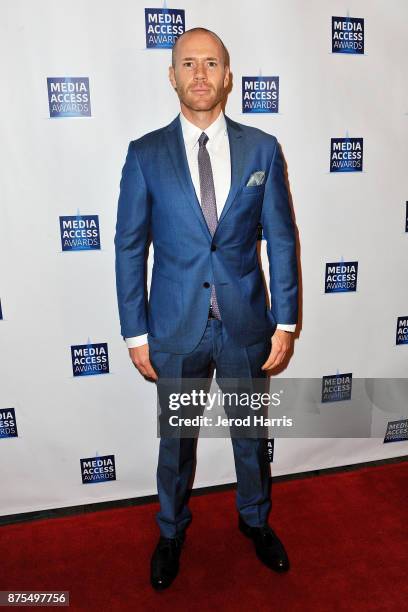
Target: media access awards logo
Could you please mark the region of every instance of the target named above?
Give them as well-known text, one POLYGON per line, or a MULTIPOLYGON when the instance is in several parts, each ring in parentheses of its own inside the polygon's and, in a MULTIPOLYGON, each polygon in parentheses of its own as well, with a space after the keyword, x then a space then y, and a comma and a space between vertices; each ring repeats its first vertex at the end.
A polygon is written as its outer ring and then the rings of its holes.
POLYGON ((62 251, 98 250, 101 248, 99 222, 98 215, 81 215, 78 211, 76 216, 59 216, 62 251))
POLYGON ((169 9, 164 4, 163 8, 145 8, 146 48, 167 49, 171 49, 174 45, 178 37, 184 33, 185 29, 185 13, 184 9, 169 9))
POLYGON ((405 219, 405 232, 408 232, 408 201, 406 202, 405 219))
POLYGON ((84 484, 89 484, 109 481, 116 480, 116 476, 115 459, 114 455, 99 456, 97 455, 94 457, 80 459, 82 482, 84 484))
POLYGON ((107 343, 91 343, 88 340, 88 343, 83 345, 71 345, 71 355, 73 374, 74 377, 95 375, 105 374, 109 373, 109 364, 108 347, 107 343))
POLYGON ((273 76, 269 77, 263 76, 242 76, 242 113, 279 113, 279 76, 273 76))
POLYGON ((364 54, 364 18, 342 17, 336 17, 332 16, 332 53, 359 54, 364 54))
POLYGON ((401 316, 397 318, 396 341, 396 345, 408 344, 408 315, 406 316, 401 316))
POLYGON ((361 172, 363 169, 363 138, 351 138, 347 136, 343 138, 331 138, 330 155, 330 172, 361 172))
POLYGON ((0 408, 0 439, 5 438, 18 437, 17 426, 16 422, 15 409, 13 408, 0 408))
POLYGON ((326 263, 325 274, 325 293, 350 292, 355 292, 357 287, 358 269, 358 261, 349 262, 341 261, 339 262, 334 262, 326 263))
POLYGON ((352 391, 352 373, 337 373, 332 375, 326 375, 322 377, 322 389, 321 402, 324 403, 350 400, 352 391))
POLYGON ((386 433, 384 439, 384 443, 388 443, 408 440, 408 419, 405 418, 400 420, 388 422, 387 427, 386 433))
POLYGON ((89 77, 48 77, 47 81, 48 95, 50 118, 81 117, 87 117, 91 116, 91 110, 89 84, 89 77))

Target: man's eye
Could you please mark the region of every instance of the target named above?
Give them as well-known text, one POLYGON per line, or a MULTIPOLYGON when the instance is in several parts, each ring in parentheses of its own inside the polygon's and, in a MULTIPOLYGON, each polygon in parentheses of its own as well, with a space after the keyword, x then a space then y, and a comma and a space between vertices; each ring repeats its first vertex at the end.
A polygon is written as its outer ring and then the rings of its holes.
POLYGON ((190 68, 192 66, 192 62, 184 62, 184 63, 183 65, 188 68, 190 68))
POLYGON ((214 61, 213 63, 212 61, 208 63, 210 67, 214 67, 218 64, 214 61))

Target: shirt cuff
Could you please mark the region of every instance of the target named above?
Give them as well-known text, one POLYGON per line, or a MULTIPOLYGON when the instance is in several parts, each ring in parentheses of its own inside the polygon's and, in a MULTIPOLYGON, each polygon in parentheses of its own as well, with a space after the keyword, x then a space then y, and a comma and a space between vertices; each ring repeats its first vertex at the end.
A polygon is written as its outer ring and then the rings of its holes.
POLYGON ((277 329, 279 329, 290 332, 295 332, 296 328, 296 324, 277 324, 277 329))
POLYGON ((148 335, 149 334, 145 334, 133 337, 125 338, 125 343, 126 341, 127 348, 132 348, 139 347, 148 343, 147 339, 148 335))

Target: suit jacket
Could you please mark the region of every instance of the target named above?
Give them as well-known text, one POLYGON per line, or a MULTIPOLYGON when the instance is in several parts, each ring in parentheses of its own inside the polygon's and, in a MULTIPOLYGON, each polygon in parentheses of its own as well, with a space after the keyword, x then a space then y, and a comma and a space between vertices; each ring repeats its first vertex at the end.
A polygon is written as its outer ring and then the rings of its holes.
POLYGON ((249 346, 272 335, 277 323, 296 324, 298 311, 298 280, 294 224, 291 216, 282 157, 276 138, 258 129, 239 124, 226 116, 231 158, 231 187, 214 235, 211 236, 194 189, 187 161, 180 120, 178 115, 169 125, 130 142, 121 178, 115 238, 117 294, 122 337, 130 337, 147 333, 149 346, 157 350, 182 354, 192 351, 201 339, 207 323, 210 298, 210 285, 214 283, 223 324, 238 346, 249 346), (271 306, 268 310, 262 275, 257 258, 258 223, 262 225, 269 261, 271 306), (146 246, 151 237, 154 249, 154 260, 149 298, 146 293, 145 273, 146 246), (246 186, 251 174, 259 170, 266 171, 263 185, 246 186))

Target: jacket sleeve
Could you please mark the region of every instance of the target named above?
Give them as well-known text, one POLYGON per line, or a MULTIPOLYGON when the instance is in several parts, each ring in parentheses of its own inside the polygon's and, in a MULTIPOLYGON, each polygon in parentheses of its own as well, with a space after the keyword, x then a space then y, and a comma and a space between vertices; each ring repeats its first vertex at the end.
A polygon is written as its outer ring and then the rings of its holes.
POLYGON ((114 241, 115 247, 115 265, 117 297, 122 337, 131 337, 143 334, 148 331, 147 316, 147 303, 145 269, 146 247, 148 241, 150 225, 150 203, 148 191, 138 158, 134 140, 129 145, 125 163, 122 170, 118 203, 116 229, 114 241))
POLYGON ((267 251, 269 263, 271 303, 271 318, 273 323, 288 324, 296 324, 298 317, 298 271, 296 251, 296 236, 289 203, 289 194, 286 184, 282 154, 278 143, 275 138, 275 147, 269 172, 265 187, 261 219, 263 234, 267 242, 267 251))

